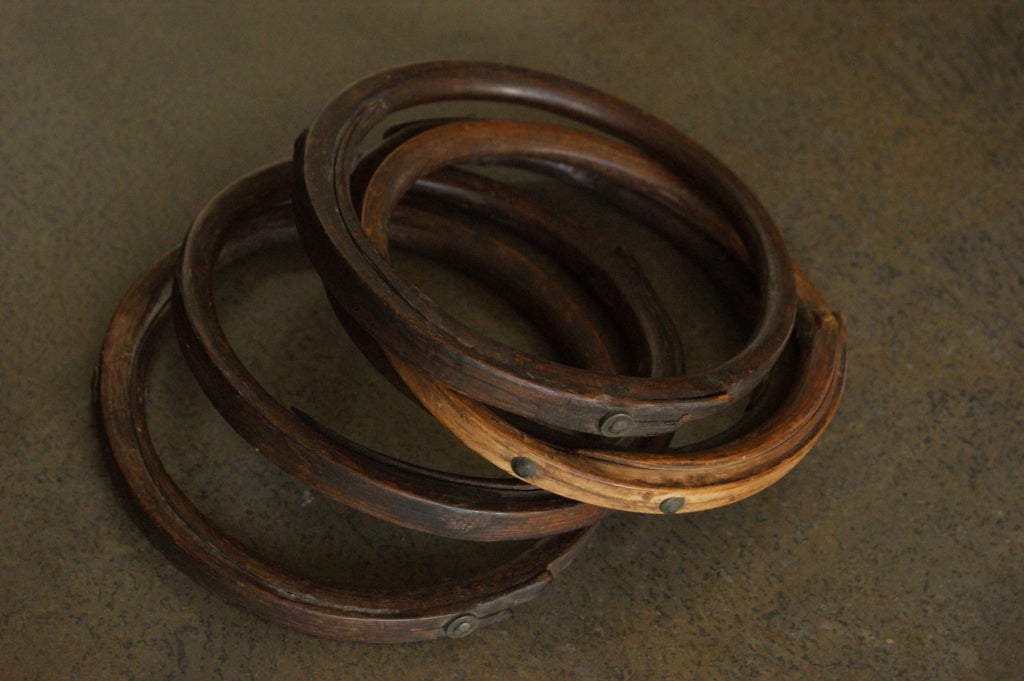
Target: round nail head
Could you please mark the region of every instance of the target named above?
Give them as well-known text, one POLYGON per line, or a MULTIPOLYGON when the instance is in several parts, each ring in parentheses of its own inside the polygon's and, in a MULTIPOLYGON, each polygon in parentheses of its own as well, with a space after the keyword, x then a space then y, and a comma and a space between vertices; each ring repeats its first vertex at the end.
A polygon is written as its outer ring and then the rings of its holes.
POLYGON ((621 437, 627 435, 633 428, 635 422, 632 416, 623 412, 618 412, 607 415, 601 420, 600 427, 601 434, 607 437, 621 437))
POLYGON ((475 616, 471 614, 465 614, 457 617, 452 620, 446 625, 445 630, 446 635, 450 638, 461 638, 467 636, 477 629, 479 625, 479 619, 475 616))
POLYGON ((673 514, 679 511, 683 506, 685 502, 684 498, 680 497, 671 497, 663 500, 659 506, 662 513, 667 514, 673 514))
POLYGON ((518 476, 522 478, 532 478, 536 473, 536 464, 530 459, 523 457, 517 457, 512 460, 511 465, 513 472, 518 476))

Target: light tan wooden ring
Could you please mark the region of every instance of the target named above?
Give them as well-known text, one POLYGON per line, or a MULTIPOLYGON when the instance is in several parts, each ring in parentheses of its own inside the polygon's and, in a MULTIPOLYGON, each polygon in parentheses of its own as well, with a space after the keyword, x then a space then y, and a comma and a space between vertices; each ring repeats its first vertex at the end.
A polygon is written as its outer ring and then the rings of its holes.
POLYGON ((781 404, 765 413, 763 421, 736 439, 703 451, 699 446, 678 452, 666 451, 662 455, 636 454, 607 450, 573 450, 547 445, 510 426, 490 409, 429 380, 411 366, 392 356, 396 369, 429 410, 459 438, 479 454, 511 474, 528 468, 530 483, 566 497, 617 510, 646 513, 693 512, 722 506, 749 497, 779 480, 799 462, 822 433, 838 407, 845 376, 846 339, 844 318, 828 310, 810 280, 797 270, 799 301, 796 328, 789 344, 797 359, 795 375, 781 404), (519 460, 531 461, 529 468, 513 462, 519 460))

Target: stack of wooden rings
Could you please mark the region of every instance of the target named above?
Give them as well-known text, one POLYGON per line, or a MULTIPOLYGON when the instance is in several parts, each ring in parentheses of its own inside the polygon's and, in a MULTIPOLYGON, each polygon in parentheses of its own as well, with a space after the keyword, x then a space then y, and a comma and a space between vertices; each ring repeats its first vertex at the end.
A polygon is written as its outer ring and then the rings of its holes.
POLYGON ((180 568, 227 599, 273 622, 318 635, 374 643, 462 636, 505 617, 512 607, 531 598, 570 562, 599 520, 612 510, 669 515, 713 508, 750 496, 786 475, 819 437, 837 409, 845 371, 845 326, 789 256, 773 223, 757 199, 727 168, 674 128, 624 101, 561 78, 503 65, 463 62, 433 62, 400 67, 358 81, 330 103, 296 141, 294 158, 251 173, 215 196, 195 220, 182 245, 143 273, 120 303, 106 336, 96 377, 95 402, 120 486, 144 531, 180 568), (214 526, 176 486, 162 465, 147 430, 145 388, 156 332, 172 316, 181 350, 209 400, 238 433, 285 471, 323 496, 409 529, 472 541, 535 540, 518 557, 465 582, 389 592, 324 585, 277 567, 214 526), (477 453, 506 472, 507 478, 468 477, 424 468, 361 446, 274 399, 237 357, 217 319, 212 282, 219 267, 257 251, 300 239, 341 324, 375 367, 477 453), (746 345, 730 359, 711 370, 688 374, 677 327, 635 258, 604 243, 553 205, 477 170, 484 166, 505 166, 563 183, 627 214, 701 266, 729 300, 747 331, 746 345), (456 320, 394 269, 389 255, 393 248, 407 249, 462 270, 503 295, 544 333, 558 361, 533 356, 487 337, 456 320), (392 125, 376 143, 370 136, 395 120, 392 116, 424 104, 487 101, 533 108, 565 120, 557 124, 474 118, 423 119, 392 125), (705 441, 673 448, 675 430, 745 399, 747 407, 734 423, 705 441), (549 270, 552 262, 579 284, 569 287, 549 270))

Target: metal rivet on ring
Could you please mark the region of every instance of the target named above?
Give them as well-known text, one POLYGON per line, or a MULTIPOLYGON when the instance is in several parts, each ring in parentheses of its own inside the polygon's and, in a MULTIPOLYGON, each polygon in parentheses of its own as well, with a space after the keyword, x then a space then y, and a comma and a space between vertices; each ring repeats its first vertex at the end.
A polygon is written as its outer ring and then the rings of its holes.
POLYGON ((665 514, 673 514, 680 510, 684 505, 685 499, 681 497, 671 497, 663 500, 659 506, 660 511, 665 514))
POLYGON ((476 630, 479 625, 479 619, 475 616, 471 614, 464 614, 458 616, 453 619, 446 625, 444 630, 446 635, 450 638, 461 638, 467 636, 476 630))
POLYGON ((528 478, 533 477, 536 473, 536 464, 531 460, 525 457, 517 457, 512 459, 511 466, 514 473, 521 478, 528 478))
POLYGON ((601 421, 599 427, 601 434, 607 437, 618 437, 625 436, 632 429, 635 424, 634 418, 630 414, 622 412, 617 412, 606 415, 601 421))

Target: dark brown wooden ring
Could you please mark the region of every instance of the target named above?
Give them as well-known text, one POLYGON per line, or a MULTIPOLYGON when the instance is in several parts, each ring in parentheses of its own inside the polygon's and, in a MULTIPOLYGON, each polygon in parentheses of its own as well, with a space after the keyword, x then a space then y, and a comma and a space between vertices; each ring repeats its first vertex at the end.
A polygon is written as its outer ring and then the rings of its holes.
MULTIPOLYGON (((641 216, 645 224, 692 254, 694 263, 702 266, 721 289, 742 327, 750 329, 756 322, 756 292, 752 290, 749 270, 742 245, 727 233, 706 234, 700 230, 689 228, 669 213, 656 210, 649 200, 601 177, 579 169, 535 159, 515 158, 512 163, 571 183, 609 199, 612 204, 641 216)), ((734 425, 699 445, 704 448, 739 438, 760 425, 773 406, 785 399, 796 360, 795 347, 791 342, 765 381, 758 388, 743 415, 734 425)), ((413 188, 410 195, 437 202, 450 201, 466 207, 486 195, 488 204, 479 206, 482 215, 489 216, 503 204, 496 197, 516 196, 506 188, 503 192, 482 178, 477 178, 479 194, 465 192, 473 175, 461 171, 445 170, 423 178, 413 188), (458 177, 458 181, 443 185, 438 181, 451 175, 458 177)), ((641 461, 668 446, 667 439, 660 444, 650 441, 643 451, 630 450, 630 443, 621 443, 618 456, 641 461)), ((346 325, 365 351, 380 353, 379 348, 367 339, 359 327, 346 320, 346 325)), ((408 124, 417 133, 437 126, 439 122, 418 121, 408 124)), ((560 443, 564 447, 587 450, 606 447, 606 441, 597 441, 592 447, 560 443)), ((363 159, 377 165, 386 154, 373 158, 379 148, 363 159)), ((521 229, 521 223, 509 223, 513 229, 521 229)), ((382 371, 394 372, 392 367, 381 367, 382 371)), ((364 177, 368 183, 371 176, 368 172, 364 177)), ((344 317, 344 311, 339 309, 339 316, 344 317)), ((518 428, 521 422, 512 422, 518 428)), ((519 213, 518 209, 507 212, 519 213)))
MULTIPOLYGON (((168 312, 180 250, 169 253, 136 279, 116 310, 104 340, 95 385, 94 405, 113 464, 113 474, 140 527, 160 550, 184 572, 225 599, 269 621, 313 635, 376 643, 400 642, 460 636, 508 617, 511 608, 533 598, 572 560, 593 528, 587 528, 539 540, 516 558, 462 583, 396 591, 336 587, 320 584, 275 566, 219 530, 184 496, 163 467, 149 435, 146 420, 145 386, 154 342, 168 312)), ((285 214, 261 222, 258 229, 228 233, 221 262, 226 262, 273 243, 294 237, 294 228, 285 214)))
MULTIPOLYGON (((578 528, 599 518, 605 511, 584 506, 510 480, 471 478, 424 469, 365 449, 283 406, 263 389, 234 353, 218 322, 212 298, 213 276, 220 248, 231 233, 251 228, 265 218, 262 206, 275 206, 286 221, 290 174, 289 164, 280 164, 243 179, 214 198, 196 220, 184 243, 177 285, 176 326, 182 351, 211 402, 240 434, 283 469, 322 494, 393 523, 434 534, 483 541, 534 538, 578 528)), ((532 312, 546 317, 564 349, 609 370, 615 369, 610 358, 591 351, 603 342, 583 313, 574 311, 572 298, 560 293, 557 283, 543 284, 545 274, 511 250, 503 254, 485 240, 475 239, 464 248, 452 238, 439 241, 445 225, 430 223, 429 227, 396 232, 424 249, 463 254, 457 264, 473 266, 476 274, 503 278, 498 285, 522 289, 517 297, 531 302, 532 312), (551 297, 540 301, 530 289, 538 287, 551 297)), ((676 365, 659 355, 654 360, 659 369, 672 370, 676 365)), ((675 344, 657 342, 650 346, 671 354, 675 344)), ((430 222, 432 215, 413 212, 418 221, 430 222)), ((460 224, 448 219, 445 227, 450 233, 460 224)), ((640 318, 656 313, 640 311, 640 318)))
POLYGON ((176 326, 182 351, 211 402, 243 437, 290 474, 322 494, 382 519, 410 528, 456 538, 490 541, 532 538, 589 525, 603 513, 512 481, 463 477, 426 469, 374 452, 325 429, 276 401, 256 380, 234 353, 218 322, 212 299, 213 276, 219 250, 230 227, 237 231, 260 223, 245 220, 264 207, 286 199, 290 190, 290 163, 282 163, 239 181, 214 198, 196 220, 185 239, 177 280, 176 326))
POLYGON ((765 376, 783 348, 794 323, 796 300, 792 267, 780 237, 762 206, 732 173, 700 147, 667 124, 626 103, 576 83, 519 68, 466 62, 437 62, 400 67, 357 82, 326 107, 296 145, 296 206, 298 225, 311 258, 328 290, 344 295, 349 314, 383 346, 426 371, 431 378, 478 400, 536 421, 581 432, 602 434, 608 418, 624 414, 632 423, 630 435, 669 433, 685 420, 718 411, 734 399, 748 394, 765 376), (488 354, 488 346, 470 347, 437 327, 430 301, 403 281, 363 231, 349 186, 360 141, 389 114, 420 104, 461 99, 509 102, 547 110, 586 124, 631 143, 697 193, 685 208, 686 215, 711 230, 735 229, 746 249, 760 292, 758 323, 746 348, 725 364, 701 375, 659 379, 604 376, 529 358, 525 364, 504 365, 488 354))

